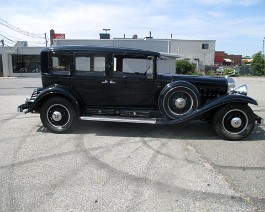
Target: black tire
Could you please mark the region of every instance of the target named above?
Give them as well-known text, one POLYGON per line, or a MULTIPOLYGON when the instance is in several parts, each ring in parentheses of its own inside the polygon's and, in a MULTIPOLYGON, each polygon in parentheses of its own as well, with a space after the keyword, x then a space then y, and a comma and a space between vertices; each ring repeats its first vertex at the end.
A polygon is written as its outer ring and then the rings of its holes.
POLYGON ((184 117, 188 115, 198 108, 199 104, 199 93, 196 87, 191 84, 187 82, 176 82, 166 86, 161 92, 160 95, 158 102, 160 111, 167 119, 179 119, 184 117))
POLYGON ((240 140, 246 138, 252 131, 255 125, 255 117, 253 112, 251 108, 246 104, 229 104, 222 107, 217 110, 214 116, 213 123, 213 125, 218 135, 219 135, 223 138, 229 140, 240 140))
POLYGON ((40 117, 43 124, 46 128, 53 132, 58 133, 63 133, 69 131, 74 125, 76 121, 76 112, 73 106, 66 98, 60 97, 52 97, 47 100, 42 106, 40 112, 40 117))

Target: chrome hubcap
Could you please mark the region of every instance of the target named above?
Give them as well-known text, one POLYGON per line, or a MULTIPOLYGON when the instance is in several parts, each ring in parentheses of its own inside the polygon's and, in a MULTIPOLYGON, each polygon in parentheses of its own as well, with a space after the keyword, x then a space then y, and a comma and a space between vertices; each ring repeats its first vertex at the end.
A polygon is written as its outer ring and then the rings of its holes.
POLYGON ((55 121, 60 121, 62 118, 62 114, 58 111, 54 111, 52 115, 52 119, 55 121))
POLYGON ((175 106, 180 109, 184 108, 186 105, 186 100, 182 98, 179 98, 175 100, 175 106))
POLYGON ((242 121, 241 118, 237 117, 236 117, 231 120, 231 124, 234 128, 238 128, 242 125, 242 121))

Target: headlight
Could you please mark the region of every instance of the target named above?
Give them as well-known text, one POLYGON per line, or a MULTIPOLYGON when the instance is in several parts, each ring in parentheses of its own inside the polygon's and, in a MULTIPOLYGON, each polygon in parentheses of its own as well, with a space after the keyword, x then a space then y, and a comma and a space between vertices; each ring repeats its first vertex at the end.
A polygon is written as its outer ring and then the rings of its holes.
POLYGON ((235 88, 234 89, 232 92, 232 93, 244 95, 247 95, 248 89, 247 85, 245 84, 242 85, 235 88))
POLYGON ((235 86, 235 82, 232 78, 228 77, 225 78, 227 78, 228 86, 227 93, 229 94, 233 93, 235 86))

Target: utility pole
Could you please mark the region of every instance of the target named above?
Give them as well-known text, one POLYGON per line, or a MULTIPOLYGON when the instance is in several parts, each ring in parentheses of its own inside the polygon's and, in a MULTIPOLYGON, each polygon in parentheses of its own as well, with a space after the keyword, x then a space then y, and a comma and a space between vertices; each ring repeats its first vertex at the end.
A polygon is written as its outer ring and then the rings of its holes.
POLYGON ((48 42, 46 32, 45 35, 45 42, 47 48, 47 44, 48 42))

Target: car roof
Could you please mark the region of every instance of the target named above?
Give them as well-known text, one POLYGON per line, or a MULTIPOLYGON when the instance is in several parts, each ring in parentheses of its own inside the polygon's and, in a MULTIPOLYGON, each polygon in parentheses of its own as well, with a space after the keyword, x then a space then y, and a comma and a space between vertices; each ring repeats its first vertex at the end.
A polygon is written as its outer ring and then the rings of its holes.
POLYGON ((94 46, 74 45, 68 45, 66 46, 55 46, 46 48, 41 51, 44 52, 61 52, 59 51, 66 52, 87 52, 85 51, 92 52, 99 52, 109 53, 124 54, 140 54, 150 56, 152 55, 160 57, 160 53, 158 52, 148 50, 129 48, 119 47, 99 46, 94 46))

